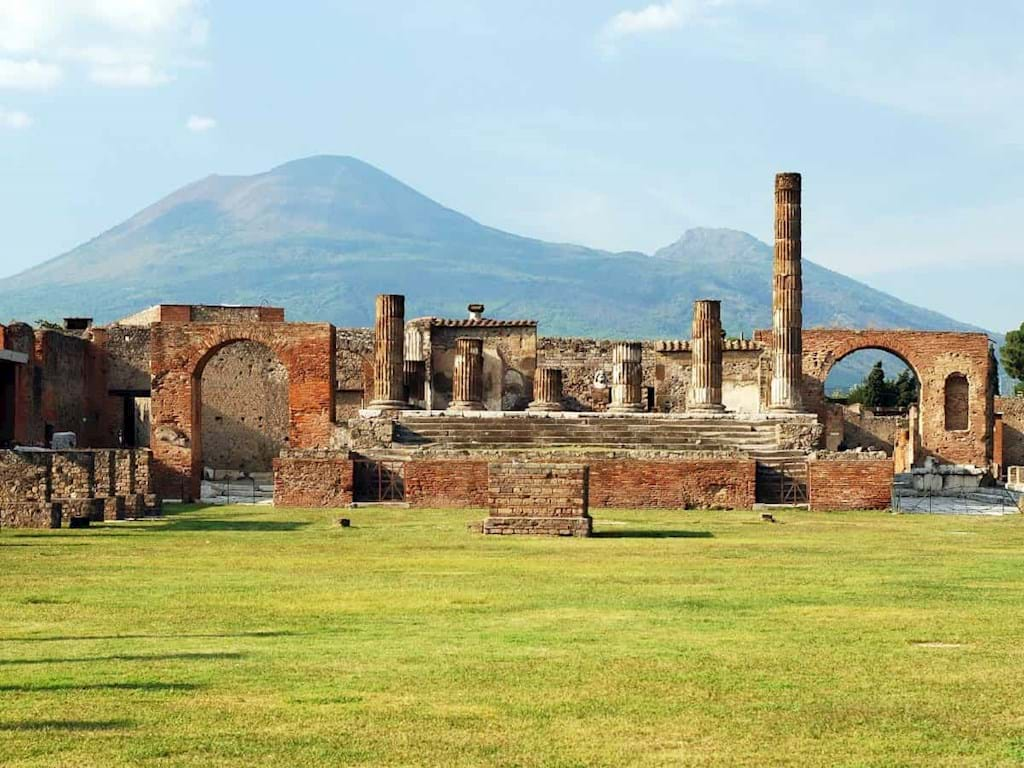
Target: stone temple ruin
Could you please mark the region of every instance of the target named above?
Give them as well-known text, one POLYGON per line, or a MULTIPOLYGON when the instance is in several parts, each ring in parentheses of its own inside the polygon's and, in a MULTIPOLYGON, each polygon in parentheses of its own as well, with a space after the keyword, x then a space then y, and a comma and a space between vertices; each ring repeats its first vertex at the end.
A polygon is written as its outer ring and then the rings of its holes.
POLYGON ((589 533, 588 507, 751 508, 758 504, 804 505, 817 511, 890 507, 896 474, 961 474, 995 481, 1007 474, 1024 483, 1024 400, 995 397, 989 339, 981 333, 803 328, 802 318, 801 177, 789 173, 776 176, 773 326, 747 339, 724 339, 719 301, 696 301, 689 340, 623 341, 539 336, 536 321, 491 319, 482 305, 471 305, 468 319, 406 318, 404 296, 379 295, 374 328, 337 328, 327 323, 288 323, 283 308, 161 304, 102 328, 72 317, 63 328, 0 327, 0 525, 51 527, 81 519, 115 519, 159 513, 160 499, 268 501, 287 506, 338 507, 365 502, 402 502, 417 507, 491 507, 485 532, 589 533), (894 353, 913 370, 921 387, 918 405, 895 417, 868 415, 828 401, 824 381, 837 362, 863 348, 894 353), (76 447, 54 448, 71 433, 76 447))

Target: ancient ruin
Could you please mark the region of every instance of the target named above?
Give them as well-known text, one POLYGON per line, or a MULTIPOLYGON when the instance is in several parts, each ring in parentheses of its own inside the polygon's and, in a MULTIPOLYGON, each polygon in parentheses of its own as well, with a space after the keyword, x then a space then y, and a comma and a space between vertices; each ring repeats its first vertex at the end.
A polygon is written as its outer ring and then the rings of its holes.
POLYGON ((161 499, 198 500, 220 483, 290 507, 397 501, 420 507, 491 507, 490 530, 577 533, 589 528, 588 507, 750 508, 757 504, 798 504, 821 510, 888 507, 895 475, 932 462, 997 480, 1024 464, 1024 399, 994 398, 989 340, 981 333, 802 328, 801 177, 787 172, 775 179, 775 245, 772 326, 748 339, 723 338, 719 300, 696 301, 689 340, 617 341, 539 336, 535 320, 488 318, 484 305, 472 304, 467 318, 405 318, 405 296, 379 295, 373 328, 336 328, 327 323, 289 323, 282 308, 161 304, 101 328, 82 318, 70 318, 63 329, 0 325, 0 525, 58 525, 76 517, 109 519, 157 513, 161 499), (826 398, 825 379, 838 362, 860 349, 883 349, 902 359, 920 382, 919 402, 903 414, 878 414, 843 406, 826 398), (573 493, 545 497, 541 481, 528 497, 559 514, 511 500, 517 478, 572 479, 573 493))

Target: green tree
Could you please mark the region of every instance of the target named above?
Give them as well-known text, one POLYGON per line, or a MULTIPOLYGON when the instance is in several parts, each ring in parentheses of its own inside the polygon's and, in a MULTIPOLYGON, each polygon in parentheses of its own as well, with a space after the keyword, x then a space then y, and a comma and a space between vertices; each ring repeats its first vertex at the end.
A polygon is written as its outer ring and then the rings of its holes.
POLYGON ((886 383, 885 374, 882 362, 878 360, 873 367, 865 380, 865 395, 864 404, 870 407, 879 407, 885 405, 886 395, 886 383))
POLYGON ((1008 332, 1001 353, 1002 364, 1009 375, 1018 381, 1014 391, 1020 394, 1024 394, 1024 322, 1018 330, 1008 332))
POLYGON ((894 384, 895 394, 895 405, 901 408, 908 408, 919 401, 919 385, 915 375, 908 369, 903 370, 897 378, 894 384))

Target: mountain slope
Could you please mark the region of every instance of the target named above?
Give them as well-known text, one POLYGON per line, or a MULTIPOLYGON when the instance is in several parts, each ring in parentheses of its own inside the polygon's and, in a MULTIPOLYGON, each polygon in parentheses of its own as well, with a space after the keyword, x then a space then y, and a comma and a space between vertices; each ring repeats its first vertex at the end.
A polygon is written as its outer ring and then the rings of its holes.
MULTIPOLYGON (((703 297, 722 298, 724 326, 734 334, 770 325, 772 248, 742 231, 691 229, 679 241, 650 255, 633 252, 616 253, 525 238, 487 227, 438 204, 372 166, 352 158, 323 156, 294 161, 254 176, 212 176, 185 187, 96 238, 54 259, 0 283, 0 320, 89 314, 104 323, 154 303, 266 303, 285 306, 292 320, 327 320, 339 325, 371 325, 374 293, 406 293, 410 316, 433 314, 461 316, 468 301, 484 302, 491 316, 537 318, 543 333, 628 337, 688 337, 692 299, 703 297)), ((805 260, 805 320, 807 325, 965 329, 966 325, 909 304, 805 260)))

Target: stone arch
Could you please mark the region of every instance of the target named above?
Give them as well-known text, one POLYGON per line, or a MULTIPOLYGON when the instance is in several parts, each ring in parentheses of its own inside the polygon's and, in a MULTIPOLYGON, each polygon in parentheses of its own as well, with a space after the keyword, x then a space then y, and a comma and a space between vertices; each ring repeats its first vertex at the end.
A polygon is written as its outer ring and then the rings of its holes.
POLYGON ((157 323, 151 330, 152 412, 152 446, 158 490, 166 498, 198 498, 201 475, 201 376, 207 363, 221 349, 236 342, 247 341, 263 344, 271 350, 286 368, 288 377, 288 444, 294 448, 327 447, 332 436, 335 411, 335 329, 329 324, 250 322, 246 323, 157 323))
POLYGON ((944 385, 944 424, 946 431, 965 431, 970 429, 970 410, 969 406, 970 388, 968 377, 961 372, 953 372, 947 376, 944 385))
POLYGON ((993 401, 987 386, 991 364, 988 336, 978 333, 878 330, 805 329, 803 335, 803 391, 805 407, 825 419, 824 385, 827 375, 836 362, 860 349, 881 349, 898 357, 914 371, 920 386, 919 404, 922 456, 932 456, 947 463, 986 465, 992 456, 992 427, 993 401), (953 373, 962 374, 968 382, 967 395, 968 429, 948 432, 945 427, 946 378, 953 373))

